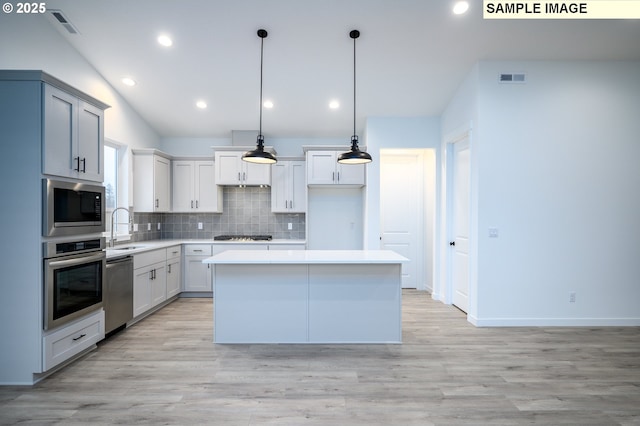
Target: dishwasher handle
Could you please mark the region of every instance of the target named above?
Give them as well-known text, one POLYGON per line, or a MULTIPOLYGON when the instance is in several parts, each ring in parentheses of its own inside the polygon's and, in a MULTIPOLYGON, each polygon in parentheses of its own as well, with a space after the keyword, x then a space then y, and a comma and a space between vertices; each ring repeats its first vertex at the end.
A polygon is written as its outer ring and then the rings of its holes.
POLYGON ((108 259, 107 262, 107 267, 110 265, 118 264, 128 262, 132 262, 133 260, 131 256, 123 256, 125 257, 120 257, 113 259, 108 259))

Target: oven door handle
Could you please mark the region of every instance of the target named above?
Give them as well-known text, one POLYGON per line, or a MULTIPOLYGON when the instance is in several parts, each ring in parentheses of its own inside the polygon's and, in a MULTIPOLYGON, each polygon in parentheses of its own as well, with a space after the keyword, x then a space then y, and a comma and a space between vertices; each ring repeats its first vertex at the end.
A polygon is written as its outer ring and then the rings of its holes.
POLYGON ((103 251, 95 254, 89 255, 84 255, 70 259, 58 260, 50 260, 47 264, 51 267, 56 267, 54 268, 62 267, 73 266, 86 263, 95 261, 106 260, 106 255, 103 251))

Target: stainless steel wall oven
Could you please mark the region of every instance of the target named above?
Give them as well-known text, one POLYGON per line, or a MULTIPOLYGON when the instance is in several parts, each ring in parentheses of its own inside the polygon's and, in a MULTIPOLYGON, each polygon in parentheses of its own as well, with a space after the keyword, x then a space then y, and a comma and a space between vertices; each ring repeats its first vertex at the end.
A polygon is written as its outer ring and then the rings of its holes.
POLYGON ((106 264, 105 241, 103 237, 79 241, 53 242, 44 242, 44 249, 44 322, 43 326, 45 330, 50 330, 96 310, 101 309, 103 305, 103 287, 106 276, 106 264))
POLYGON ((48 179, 43 179, 43 236, 47 237, 76 235, 100 233, 105 231, 104 215, 105 211, 105 188, 101 186, 77 182, 71 182, 48 179))

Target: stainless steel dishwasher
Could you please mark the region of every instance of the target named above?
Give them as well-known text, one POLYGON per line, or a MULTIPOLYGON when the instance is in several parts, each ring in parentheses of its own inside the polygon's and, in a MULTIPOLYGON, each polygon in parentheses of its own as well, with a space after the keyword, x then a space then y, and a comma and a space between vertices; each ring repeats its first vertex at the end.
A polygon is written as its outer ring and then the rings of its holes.
POLYGON ((103 298, 103 305, 105 312, 105 334, 109 333, 125 324, 133 318, 133 259, 130 255, 107 260, 106 281, 103 298))

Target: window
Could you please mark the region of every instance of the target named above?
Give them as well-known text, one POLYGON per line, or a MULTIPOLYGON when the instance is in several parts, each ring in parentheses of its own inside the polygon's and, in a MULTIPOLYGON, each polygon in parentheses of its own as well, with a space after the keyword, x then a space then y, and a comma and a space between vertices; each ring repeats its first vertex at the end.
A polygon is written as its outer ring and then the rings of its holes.
MULTIPOLYGON (((128 208, 128 178, 129 174, 128 159, 128 146, 111 141, 105 141, 104 154, 104 171, 106 230, 106 236, 111 237, 111 221, 113 212, 117 208, 124 207, 128 208)), ((129 215, 127 211, 121 209, 117 210, 113 218, 115 231, 114 233, 118 240, 130 240, 130 236, 129 215)))

